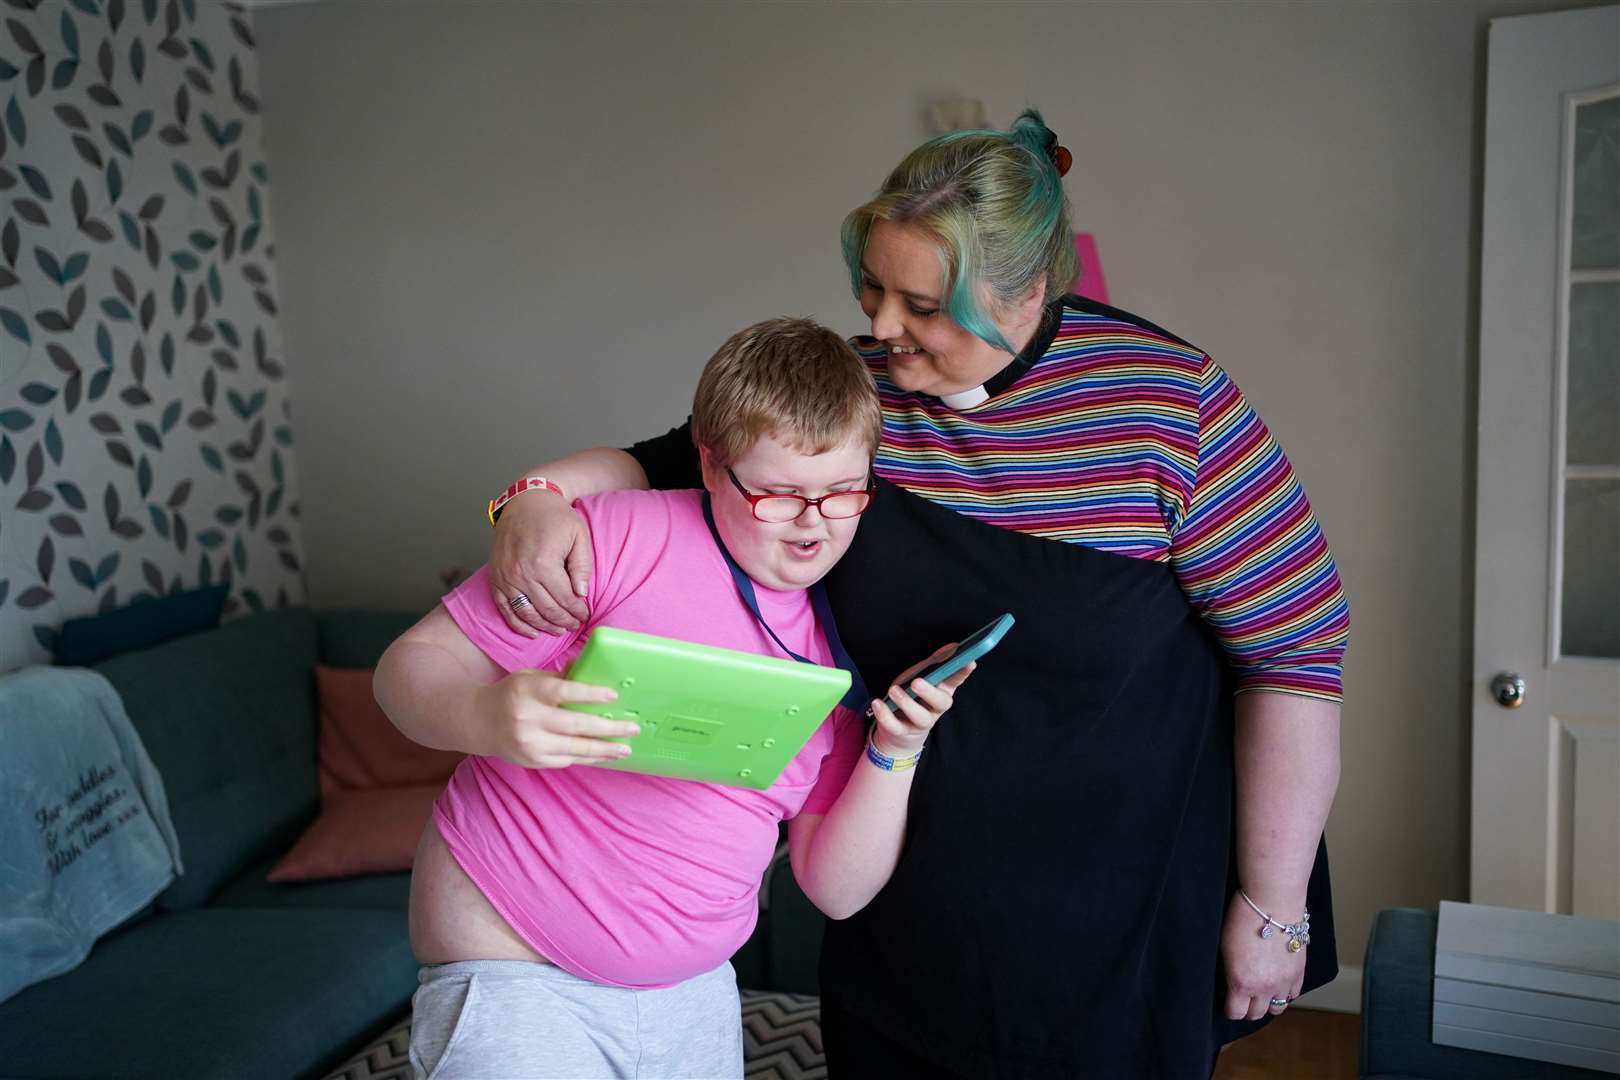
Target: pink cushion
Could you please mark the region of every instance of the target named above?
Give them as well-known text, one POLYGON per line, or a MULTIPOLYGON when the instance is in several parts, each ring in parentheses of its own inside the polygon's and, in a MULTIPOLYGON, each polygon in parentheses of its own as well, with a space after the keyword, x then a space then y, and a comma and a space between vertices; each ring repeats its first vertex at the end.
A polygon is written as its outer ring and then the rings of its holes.
POLYGON ((273 882, 302 881, 410 869, 416 847, 435 800, 445 785, 437 784, 367 790, 337 791, 323 797, 322 812, 266 877, 273 882))
POLYGON ((429 819, 433 802, 464 755, 424 747, 402 736, 376 703, 371 688, 373 669, 339 669, 316 666, 319 711, 318 771, 322 798, 322 811, 284 858, 267 875, 270 881, 299 881, 410 869, 419 836, 429 819))
POLYGON ((318 758, 322 794, 339 789, 369 789, 417 785, 447 780, 464 755, 428 748, 407 739, 390 721, 375 700, 372 689, 373 669, 339 669, 316 665, 320 723, 318 758))

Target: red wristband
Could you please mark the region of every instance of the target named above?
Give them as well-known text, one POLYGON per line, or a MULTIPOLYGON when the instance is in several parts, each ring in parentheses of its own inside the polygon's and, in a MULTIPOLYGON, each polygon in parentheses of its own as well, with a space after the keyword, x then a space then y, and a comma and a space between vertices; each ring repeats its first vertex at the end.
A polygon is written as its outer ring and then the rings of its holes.
POLYGON ((510 486, 499 496, 488 503, 487 514, 490 524, 494 526, 501 511, 508 502, 517 495, 527 491, 544 489, 563 496, 563 491, 556 483, 542 476, 531 476, 523 479, 510 486))

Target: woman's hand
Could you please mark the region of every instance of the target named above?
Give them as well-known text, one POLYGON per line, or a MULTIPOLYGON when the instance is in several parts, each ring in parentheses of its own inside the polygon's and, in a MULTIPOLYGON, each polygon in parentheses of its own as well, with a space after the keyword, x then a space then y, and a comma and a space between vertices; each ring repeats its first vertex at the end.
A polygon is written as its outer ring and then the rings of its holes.
POLYGON ((472 697, 473 722, 482 733, 478 752, 526 768, 561 768, 576 764, 617 760, 630 754, 629 746, 605 740, 639 733, 637 725, 558 707, 566 702, 611 702, 617 694, 610 688, 570 681, 550 672, 533 670, 511 672, 497 682, 479 688, 472 697))
MULTIPOLYGON (((1233 1020, 1258 1020, 1266 1014, 1280 1015, 1287 1005, 1273 1005, 1273 999, 1291 1001, 1301 994, 1308 945, 1293 953, 1287 949, 1287 936, 1279 931, 1270 938, 1262 938, 1259 933, 1262 921, 1235 890, 1229 900, 1222 937, 1221 953, 1227 980, 1226 1016, 1233 1020)), ((1301 913, 1273 914, 1279 920, 1301 913)))
POLYGON ((513 631, 531 638, 538 632, 561 634, 577 629, 589 615, 584 599, 593 568, 590 534, 583 518, 563 497, 548 491, 533 491, 509 500, 498 518, 489 566, 490 588, 499 611, 513 631))
POLYGON ((937 650, 927 658, 907 669, 890 688, 886 699, 876 699, 870 709, 878 727, 872 738, 879 751, 888 756, 898 758, 911 757, 921 751, 932 728, 954 702, 954 692, 975 671, 976 663, 971 663, 936 686, 913 675, 950 655, 957 643, 950 643, 937 650), (906 681, 917 696, 916 701, 900 688, 906 681))

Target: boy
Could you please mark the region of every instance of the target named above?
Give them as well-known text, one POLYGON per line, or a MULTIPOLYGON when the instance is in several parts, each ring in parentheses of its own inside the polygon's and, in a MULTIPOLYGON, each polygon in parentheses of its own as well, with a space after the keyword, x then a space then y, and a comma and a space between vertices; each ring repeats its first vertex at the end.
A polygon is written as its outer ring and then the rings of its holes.
POLYGON ((410 913, 412 945, 423 967, 414 1003, 411 1061, 419 1076, 742 1076, 742 1045, 735 977, 727 959, 753 931, 761 876, 773 855, 780 820, 789 819, 793 867, 808 897, 835 919, 857 911, 886 883, 898 856, 915 756, 970 668, 937 687, 912 679, 915 701, 891 687, 893 706, 877 701, 871 742, 857 713, 836 708, 768 791, 760 791, 573 766, 630 752, 603 738, 635 733, 635 725, 560 709, 563 702, 612 700, 612 692, 559 677, 595 625, 610 625, 759 653, 831 663, 834 655, 807 593, 844 553, 871 498, 870 464, 879 436, 879 403, 866 367, 839 336, 806 320, 778 319, 747 328, 729 339, 704 368, 692 407, 705 491, 622 491, 579 501, 595 550, 588 622, 570 635, 533 639, 512 632, 494 605, 482 569, 390 648, 376 670, 377 699, 404 733, 423 744, 469 753, 438 802, 415 856, 410 913), (757 611, 744 602, 726 554, 748 578, 757 611))

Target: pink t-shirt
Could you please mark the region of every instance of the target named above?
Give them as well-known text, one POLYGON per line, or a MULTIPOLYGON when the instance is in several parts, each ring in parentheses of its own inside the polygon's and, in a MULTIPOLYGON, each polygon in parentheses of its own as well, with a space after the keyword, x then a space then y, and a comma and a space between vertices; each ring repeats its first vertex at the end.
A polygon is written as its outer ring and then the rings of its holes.
MULTIPOLYGON (((636 988, 669 986, 716 967, 745 942, 757 922, 757 890, 777 844, 779 822, 801 813, 824 813, 839 795, 862 752, 864 731, 860 717, 839 706, 767 791, 759 791, 582 766, 545 770, 521 768, 495 758, 468 756, 435 806, 434 821, 461 867, 522 939, 562 968, 599 983, 636 988)), ((470 640, 504 669, 566 670, 592 626, 607 625, 768 655, 784 655, 742 602, 702 515, 699 491, 622 491, 584 499, 575 504, 589 523, 594 556, 589 623, 571 635, 527 638, 510 631, 493 604, 486 566, 443 599, 448 612, 470 640)), ((761 613, 787 646, 818 663, 832 663, 806 591, 780 592, 756 586, 761 613)))

